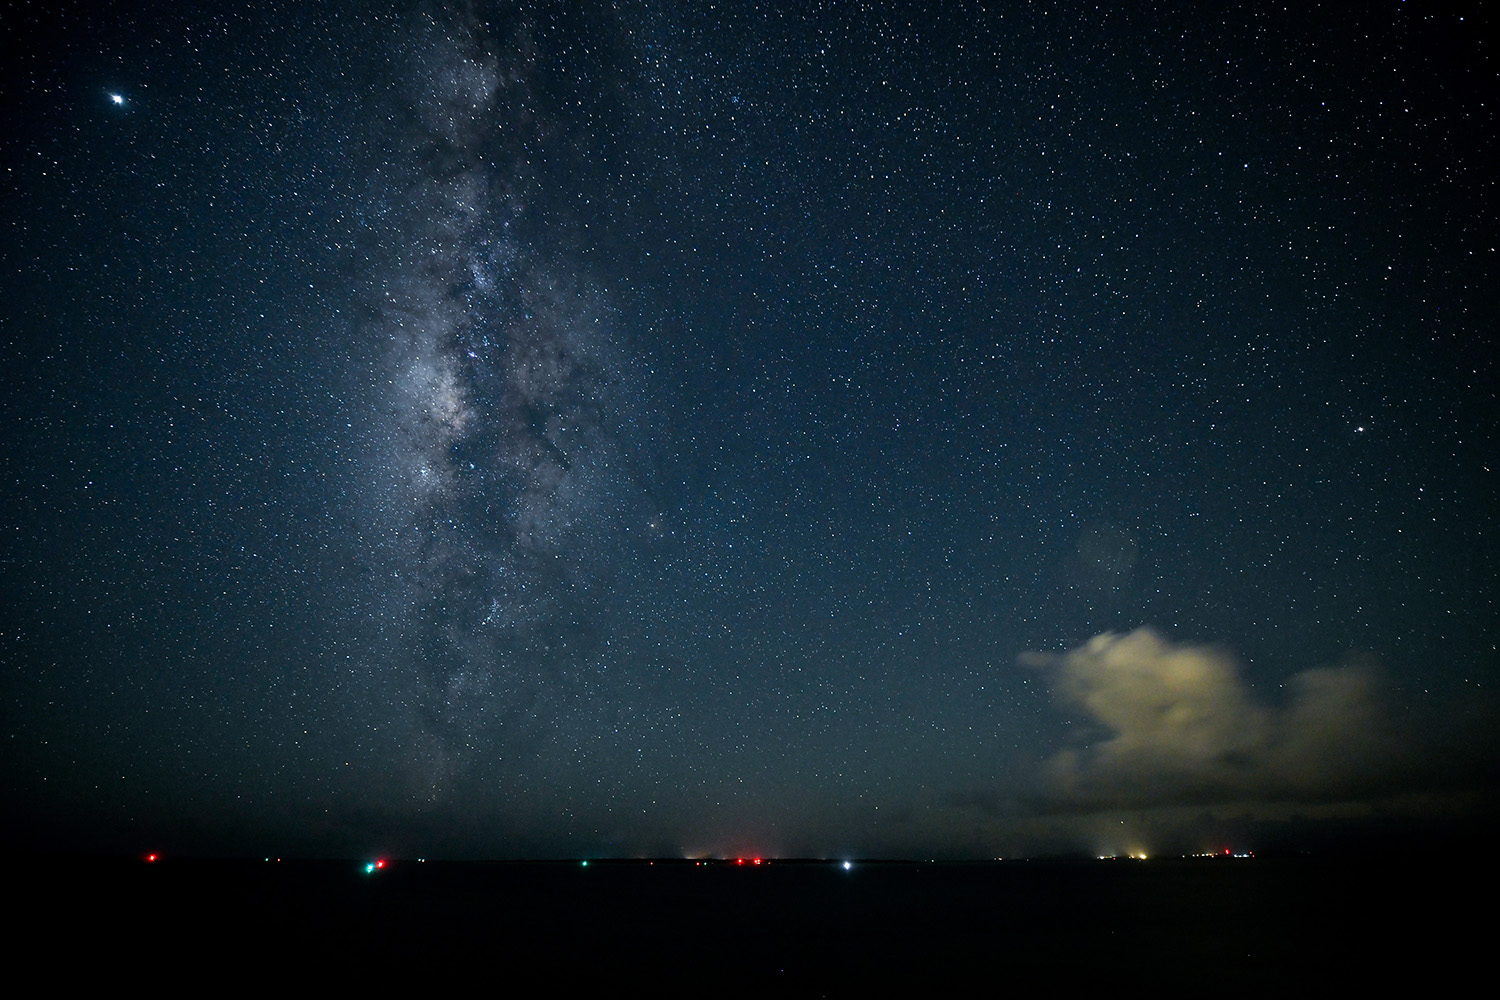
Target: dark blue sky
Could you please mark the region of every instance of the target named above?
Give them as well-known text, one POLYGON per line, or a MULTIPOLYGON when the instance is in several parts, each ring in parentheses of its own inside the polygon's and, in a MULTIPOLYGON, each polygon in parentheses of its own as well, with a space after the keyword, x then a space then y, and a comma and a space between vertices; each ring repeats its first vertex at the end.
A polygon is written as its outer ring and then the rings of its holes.
POLYGON ((952 856, 1302 844, 1493 825, 1496 682, 1496 65, 1480 44, 1490 12, 1385 2, 1351 15, 1250 5, 1228 13, 1165 5, 1121 13, 1068 4, 619 4, 452 7, 55 5, 8 15, 0 164, 3 533, 4 801, 26 843, 119 850, 497 855, 772 853, 952 856))

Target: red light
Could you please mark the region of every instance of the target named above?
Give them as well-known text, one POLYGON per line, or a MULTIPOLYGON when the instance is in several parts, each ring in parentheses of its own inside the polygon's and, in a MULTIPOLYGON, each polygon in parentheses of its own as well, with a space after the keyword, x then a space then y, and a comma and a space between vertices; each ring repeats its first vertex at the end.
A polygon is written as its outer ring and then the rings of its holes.
POLYGON ((147 855, 146 860, 149 862, 154 863, 157 859, 158 856, 154 853, 152 853, 147 855))
POLYGON ((386 862, 383 859, 376 862, 376 869, 382 869, 386 866, 386 862))
POLYGON ((760 865, 763 861, 759 858, 755 858, 753 862, 756 865, 760 865))
POLYGON ((736 864, 741 865, 745 864, 744 863, 744 859, 742 858, 738 858, 740 859, 736 859, 736 864))

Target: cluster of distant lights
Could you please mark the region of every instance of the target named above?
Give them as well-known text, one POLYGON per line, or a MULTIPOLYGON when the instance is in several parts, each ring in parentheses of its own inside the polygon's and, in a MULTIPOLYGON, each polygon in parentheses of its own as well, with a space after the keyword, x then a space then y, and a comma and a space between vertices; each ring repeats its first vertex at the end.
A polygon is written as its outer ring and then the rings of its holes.
MULTIPOLYGON (((379 858, 365 862, 362 869, 365 874, 372 875, 389 867, 388 859, 379 858)), ((759 857, 752 858, 737 858, 732 861, 737 866, 749 865, 753 866, 770 865, 772 860, 759 857)), ((854 863, 848 859, 834 863, 845 871, 852 870, 854 863)), ((150 853, 143 856, 143 860, 148 863, 155 863, 161 858, 157 853, 150 853)), ((713 864, 713 862, 699 860, 694 862, 694 866, 704 866, 713 864)), ((588 867, 590 863, 586 858, 580 863, 582 867, 588 867)), ((418 863, 425 863, 426 858, 417 858, 418 863)), ((263 861, 270 862, 274 860, 268 856, 263 861)), ((277 857, 274 861, 280 863, 283 858, 277 857)), ((728 864, 727 859, 718 863, 728 864)), ((655 861, 648 862, 654 867, 655 861)))
MULTIPOLYGON (((370 875, 386 869, 389 863, 386 859, 381 858, 366 862, 363 868, 365 874, 370 875)), ((426 858, 416 858, 417 863, 425 863, 426 858)))
MULTIPOLYGON (((1250 851, 1242 851, 1236 852, 1226 848, 1222 851, 1215 851, 1203 852, 1183 856, 1197 858, 1238 858, 1245 859, 1254 857, 1254 853, 1250 851)), ((1148 860, 1148 855, 1144 852, 1135 852, 1123 855, 1097 855, 1098 860, 1110 861, 1115 860, 1133 860, 1144 861, 1148 860)))
MULTIPOLYGON (((1225 858, 1248 859, 1255 857, 1253 851, 1234 851, 1227 848, 1221 851, 1202 852, 1184 856, 1195 858, 1225 858)), ((1141 851, 1121 855, 1098 855, 1097 859, 1103 861, 1127 860, 1148 861, 1148 853, 1141 851)), ((755 866, 770 865, 772 860, 759 857, 747 858, 740 857, 731 860, 735 866, 755 866)), ((363 867, 363 872, 368 875, 387 869, 389 862, 382 858, 366 862, 363 867)), ((728 858, 717 862, 701 860, 693 861, 695 867, 732 863, 728 858)), ((855 864, 849 860, 832 862, 844 871, 851 871, 855 864)), ((161 856, 151 852, 142 859, 148 863, 156 863, 161 856)), ((587 859, 580 861, 581 867, 588 867, 590 863, 587 859)), ((424 863, 426 858, 417 858, 418 863, 424 863)), ((270 862, 272 858, 266 856, 265 861, 270 862)), ((282 861, 280 857, 273 859, 278 862, 282 861)), ((654 866, 655 861, 648 862, 654 866)))
MULTIPOLYGON (((1222 851, 1202 852, 1184 856, 1196 858, 1226 858, 1249 859, 1255 856, 1252 851, 1233 851, 1227 848, 1222 851)), ((1147 852, 1135 852, 1123 855, 1098 855, 1097 859, 1103 861, 1128 860, 1145 861, 1149 858, 1147 852)), ((389 862, 382 858, 366 862, 362 871, 369 876, 388 868, 389 862)), ((737 866, 752 866, 771 865, 771 860, 758 857, 733 859, 732 863, 737 866)), ((727 858, 718 862, 699 860, 693 861, 694 867, 731 863, 727 858)), ((832 862, 844 871, 851 871, 855 864, 849 860, 832 862)), ((143 856, 143 860, 148 863, 156 863, 162 857, 156 853, 150 853, 143 856)), ((588 867, 590 863, 587 859, 580 861, 581 867, 588 867)), ((426 858, 417 858, 418 863, 425 863, 426 858)), ((270 862, 272 858, 266 856, 265 861, 270 862)), ((281 862, 282 858, 278 857, 274 861, 281 862)), ((654 866, 655 862, 651 860, 650 865, 654 866)))
MULTIPOLYGON (((1225 848, 1223 851, 1203 852, 1186 856, 1197 858, 1235 858, 1246 859, 1255 857, 1252 851, 1233 851, 1225 848)), ((1103 861, 1126 860, 1148 861, 1148 854, 1143 851, 1122 855, 1098 855, 1097 859, 1103 861)), ((363 870, 365 874, 373 874, 389 867, 386 859, 377 859, 365 863, 363 870)), ((741 858, 732 859, 736 866, 749 865, 753 866, 768 865, 772 863, 769 859, 757 857, 749 859, 741 858)), ((834 862, 842 870, 849 871, 853 869, 854 864, 850 859, 834 862)), ((157 853, 151 853, 144 856, 144 860, 149 863, 156 863, 160 857, 157 853)), ((693 862, 695 867, 711 865, 715 862, 699 860, 693 862)), ((587 859, 580 861, 581 867, 588 867, 590 863, 587 859)), ((426 858, 417 858, 418 863, 424 863, 426 858)), ((724 864, 729 863, 727 859, 717 863, 724 864)), ((271 858, 266 856, 265 861, 270 862, 271 858)), ((655 861, 648 862, 654 866, 655 861)), ((275 861, 280 862, 279 856, 275 861)))
MULTIPOLYGON (((752 866, 770 865, 773 861, 761 857, 747 858, 740 857, 732 860, 736 866, 744 866, 748 864, 752 866)), ((845 871, 852 870, 854 862, 846 860, 835 863, 845 871)), ((693 863, 694 867, 709 866, 715 863, 711 861, 695 860, 693 863)), ((588 867, 590 862, 586 859, 580 862, 580 867, 588 867)), ((718 864, 729 864, 728 859, 724 859, 718 864)), ((650 860, 649 865, 654 866, 655 862, 650 860)))

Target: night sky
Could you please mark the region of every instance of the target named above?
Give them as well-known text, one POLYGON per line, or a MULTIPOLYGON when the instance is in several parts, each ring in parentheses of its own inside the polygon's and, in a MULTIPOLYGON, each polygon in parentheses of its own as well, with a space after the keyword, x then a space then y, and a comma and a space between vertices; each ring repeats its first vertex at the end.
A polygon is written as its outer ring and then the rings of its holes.
POLYGON ((814 3, 622 2, 573 4, 31 3, 0 13, 0 727, 0 802, 12 841, 63 850, 481 857, 783 855, 949 857, 1305 846, 1382 836, 1429 838, 1497 828, 1500 360, 1499 105, 1492 10, 1389 0, 1360 6, 814 3))

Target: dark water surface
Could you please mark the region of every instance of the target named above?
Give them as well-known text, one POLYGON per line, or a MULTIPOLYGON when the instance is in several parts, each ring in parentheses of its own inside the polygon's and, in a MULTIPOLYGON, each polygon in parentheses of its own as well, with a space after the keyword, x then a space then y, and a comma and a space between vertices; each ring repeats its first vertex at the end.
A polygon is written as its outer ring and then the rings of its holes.
POLYGON ((8 909, 23 916, 24 931, 11 937, 12 970, 42 963, 69 979, 211 985, 237 981, 331 979, 390 986, 483 983, 497 987, 612 986, 703 995, 849 995, 877 986, 912 994, 934 987, 1130 987, 1189 993, 1257 994, 1413 982, 1435 989, 1481 967, 1493 919, 1468 907, 1493 902, 1491 866, 1476 859, 1320 860, 1282 859, 954 864, 864 863, 847 872, 835 864, 695 865, 691 863, 452 863, 396 861, 372 876, 354 862, 47 861, 11 880, 8 909))

